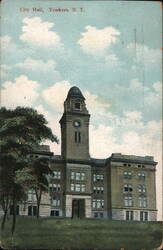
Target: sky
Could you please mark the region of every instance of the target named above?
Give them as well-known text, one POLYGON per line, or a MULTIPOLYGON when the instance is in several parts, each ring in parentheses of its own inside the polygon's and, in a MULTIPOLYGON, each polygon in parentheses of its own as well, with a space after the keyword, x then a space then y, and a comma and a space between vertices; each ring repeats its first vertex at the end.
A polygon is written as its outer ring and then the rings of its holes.
MULTIPOLYGON (((1 61, 1 105, 11 109, 20 106, 33 107, 45 116, 53 132, 60 140, 60 132, 59 121, 63 112, 63 104, 69 89, 73 86, 79 87, 86 99, 86 105, 91 115, 90 128, 90 153, 92 157, 101 158, 109 157, 113 153, 118 153, 144 156, 149 155, 154 156, 154 160, 158 162, 156 174, 158 219, 162 219, 162 177, 161 132, 162 120, 161 99, 162 93, 161 48, 162 44, 161 37, 162 26, 161 28, 161 2, 119 1, 71 1, 3 0, 1 4, 2 21, 1 26, 1 46, 2 50, 1 61)), ((60 145, 49 143, 54 154, 60 154, 60 145)))

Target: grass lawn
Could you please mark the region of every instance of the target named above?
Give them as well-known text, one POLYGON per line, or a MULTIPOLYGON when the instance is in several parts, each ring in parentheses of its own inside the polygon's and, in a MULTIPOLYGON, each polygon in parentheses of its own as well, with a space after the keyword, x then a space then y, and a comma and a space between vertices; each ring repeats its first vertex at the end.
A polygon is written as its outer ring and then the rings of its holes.
POLYGON ((11 222, 10 217, 7 221, 5 230, 1 234, 1 245, 3 248, 14 249, 75 249, 112 249, 110 250, 124 248, 129 250, 132 249, 152 249, 157 247, 161 244, 162 232, 163 228, 161 223, 153 222, 148 222, 144 223, 140 222, 113 221, 107 220, 83 219, 66 219, 44 218, 39 219, 26 217, 17 217, 17 221, 15 233, 13 239, 10 232, 11 222))

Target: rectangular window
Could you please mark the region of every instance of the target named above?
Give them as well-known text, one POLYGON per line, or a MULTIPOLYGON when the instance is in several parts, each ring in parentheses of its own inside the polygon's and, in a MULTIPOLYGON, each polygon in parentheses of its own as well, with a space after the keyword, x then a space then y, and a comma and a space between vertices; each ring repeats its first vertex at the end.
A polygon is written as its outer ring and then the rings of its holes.
POLYGON ((81 110, 80 109, 80 103, 78 102, 76 103, 75 104, 75 109, 81 110))
POLYGON ((94 199, 93 198, 92 206, 93 208, 98 209, 104 208, 104 200, 96 199, 98 200, 94 199))
POLYGON ((77 131, 75 131, 75 143, 81 143, 81 133, 77 131))
POLYGON ((77 131, 75 131, 75 143, 77 143, 78 142, 77 137, 77 131))
POLYGON ((81 143, 81 134, 82 133, 78 132, 78 142, 81 143))
POLYGON ((146 192, 146 188, 145 184, 139 184, 138 187, 138 191, 141 193, 145 193, 146 192))
POLYGON ((131 179, 132 177, 132 173, 130 172, 126 172, 125 170, 124 174, 124 178, 127 179, 131 179))
POLYGON ((93 192, 97 194, 103 194, 104 190, 104 187, 98 186, 99 187, 94 186, 93 188, 93 192))
POLYGON ((102 174, 94 174, 93 176, 93 180, 94 182, 103 181, 104 179, 104 175, 102 174))
POLYGON ((74 180, 75 176, 75 173, 73 172, 71 172, 71 180, 74 180))
POLYGON ((75 188, 74 184, 71 184, 71 191, 74 191, 75 190, 74 186, 75 188))
POLYGON ((51 205, 55 207, 59 207, 60 205, 60 199, 59 198, 53 197, 51 200, 51 205))
POLYGON ((76 173, 76 177, 75 178, 76 180, 80 180, 80 173, 76 173))
POLYGON ((36 216, 37 211, 37 207, 35 206, 28 206, 28 216, 36 216))
POLYGON ((138 178, 141 180, 145 180, 145 173, 141 172, 138 173, 138 178))
POLYGON ((126 220, 133 220, 133 211, 126 211, 126 220))
POLYGON ((51 212, 50 216, 59 216, 59 211, 57 210, 51 210, 51 212))
POLYGON ((85 173, 81 173, 81 180, 85 180, 85 173))
POLYGON ((85 184, 75 184, 71 183, 71 191, 80 192, 85 192, 85 184))
POLYGON ((132 185, 130 184, 124 184, 123 188, 124 192, 132 192, 133 190, 132 185))
POLYGON ((59 184, 54 183, 50 183, 49 186, 50 193, 51 192, 57 192, 61 190, 61 185, 59 184))
POLYGON ((140 211, 140 221, 148 221, 148 212, 140 211))
POLYGON ((124 205, 125 207, 129 207, 133 206, 133 203, 132 196, 125 196, 124 199, 124 205))
POLYGON ((147 206, 147 198, 145 197, 139 197, 139 207, 142 208, 146 208, 147 206))
POLYGON ((28 201, 31 202, 36 202, 37 200, 35 192, 33 190, 29 190, 28 193, 28 201))
POLYGON ((61 179, 61 172, 59 171, 53 171, 53 178, 56 179, 61 179))
POLYGON ((82 181, 85 180, 85 173, 81 172, 83 173, 79 172, 71 172, 71 180, 78 180, 82 181))

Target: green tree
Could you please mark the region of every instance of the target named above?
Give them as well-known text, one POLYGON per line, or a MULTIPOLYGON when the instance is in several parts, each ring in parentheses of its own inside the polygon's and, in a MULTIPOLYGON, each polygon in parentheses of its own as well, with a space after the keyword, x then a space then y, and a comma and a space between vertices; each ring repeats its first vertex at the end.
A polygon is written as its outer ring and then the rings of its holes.
MULTIPOLYGON (((23 107, 18 107, 13 110, 7 109, 3 107, 0 110, 0 139, 1 161, 2 163, 0 169, 0 182, 4 184, 0 186, 0 203, 4 211, 3 223, 2 228, 4 228, 7 213, 9 205, 12 204, 15 211, 15 207, 18 201, 25 199, 24 185, 20 184, 17 176, 17 172, 28 166, 28 154, 39 146, 42 141, 46 140, 50 140, 53 142, 58 142, 58 138, 54 135, 49 127, 47 127, 47 122, 43 115, 39 114, 35 109, 23 107), (9 181, 12 185, 8 184, 9 181), (9 180, 7 175, 9 174, 9 180)), ((15 212, 13 214, 13 218, 12 233, 14 232, 16 217, 15 212)))
POLYGON ((38 159, 31 162, 31 167, 30 165, 31 171, 32 177, 33 177, 31 181, 31 187, 35 192, 36 197, 37 201, 37 218, 39 218, 40 210, 40 205, 43 192, 48 192, 48 176, 52 174, 52 171, 49 166, 49 159, 47 158, 42 157, 38 159))

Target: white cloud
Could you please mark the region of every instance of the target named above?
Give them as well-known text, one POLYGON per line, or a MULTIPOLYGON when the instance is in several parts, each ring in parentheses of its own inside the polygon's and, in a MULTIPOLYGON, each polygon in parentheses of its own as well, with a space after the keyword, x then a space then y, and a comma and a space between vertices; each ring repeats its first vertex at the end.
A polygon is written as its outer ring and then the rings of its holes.
POLYGON ((117 69, 117 68, 121 68, 123 65, 123 64, 115 54, 111 54, 111 53, 105 56, 105 62, 110 68, 118 70, 117 69))
POLYGON ((23 63, 18 63, 17 62, 16 67, 23 68, 28 70, 45 72, 54 71, 56 64, 54 60, 49 60, 46 62, 45 62, 42 60, 36 60, 31 58, 27 58, 23 63))
POLYGON ((72 86, 68 81, 60 81, 62 82, 58 82, 43 91, 42 95, 44 99, 47 103, 48 104, 55 110, 59 112, 63 112, 63 104, 66 98, 67 94, 69 90, 72 86))
POLYGON ((39 84, 35 81, 29 80, 27 76, 23 75, 22 75, 15 79, 15 82, 7 81, 2 84, 3 90, 2 88, 1 95, 1 104, 2 106, 6 106, 8 108, 14 108, 17 106, 31 106, 36 100, 38 96, 37 89, 39 86, 39 84))
POLYGON ((21 40, 28 43, 29 44, 39 46, 49 47, 50 46, 57 46, 61 45, 59 36, 56 32, 49 30, 53 28, 55 24, 53 23, 47 22, 43 22, 40 17, 27 18, 27 17, 23 19, 24 26, 22 28, 23 33, 20 37, 21 40))
POLYGON ((44 115, 45 119, 48 121, 48 125, 47 126, 51 128, 54 135, 56 135, 59 140, 59 144, 53 143, 51 141, 47 141, 43 144, 48 144, 50 146, 50 150, 56 154, 60 154, 61 150, 61 133, 59 121, 61 117, 61 115, 53 112, 51 112, 45 109, 46 108, 42 105, 39 105, 34 108, 39 112, 39 113, 44 115))
POLYGON ((7 35, 0 38, 1 48, 3 50, 4 50, 8 49, 11 43, 11 37, 7 35))
MULTIPOLYGON (((66 81, 60 81, 62 82, 58 82, 43 91, 42 95, 45 101, 54 109, 59 112, 63 112, 63 104, 66 98, 67 94, 69 90, 73 85, 70 82, 66 81)), ((106 109, 111 105, 107 103, 103 103, 98 100, 98 96, 91 93, 87 91, 83 91, 83 94, 87 100, 87 107, 90 113, 99 113, 104 114, 106 109)))
POLYGON ((135 63, 144 64, 146 66, 152 65, 150 66, 152 66, 156 64, 157 66, 161 64, 161 50, 157 49, 151 49, 147 46, 139 43, 132 43, 128 44, 127 48, 134 58, 135 63))
POLYGON ((2 64, 0 67, 0 77, 3 78, 7 77, 9 74, 10 69, 11 71, 11 67, 5 64, 2 64))
POLYGON ((112 43, 113 44, 116 43, 118 39, 117 36, 120 35, 120 32, 116 29, 110 26, 111 27, 106 27, 102 29, 97 29, 96 27, 90 26, 85 26, 86 32, 81 33, 82 38, 76 42, 80 45, 84 52, 88 53, 89 54, 97 54, 102 52, 106 49, 110 47, 112 43))

